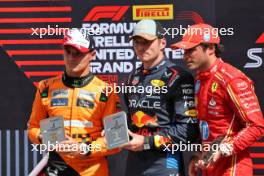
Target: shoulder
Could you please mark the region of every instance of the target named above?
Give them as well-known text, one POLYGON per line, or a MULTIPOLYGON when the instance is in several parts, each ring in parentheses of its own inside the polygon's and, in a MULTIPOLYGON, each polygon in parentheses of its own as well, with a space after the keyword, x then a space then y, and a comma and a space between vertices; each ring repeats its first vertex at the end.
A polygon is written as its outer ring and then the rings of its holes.
POLYGON ((132 84, 133 80, 135 82, 137 82, 139 81, 140 71, 141 73, 143 69, 141 65, 140 67, 137 68, 129 74, 126 80, 126 84, 132 84))
POLYGON ((43 80, 40 81, 38 85, 38 88, 41 92, 44 88, 45 89, 49 87, 57 84, 62 81, 62 76, 60 75, 55 77, 54 77, 43 80))
POLYGON ((217 78, 226 84, 230 84, 229 83, 234 81, 237 80, 243 80, 250 83, 251 82, 252 82, 242 71, 235 67, 230 64, 224 62, 221 68, 217 71, 216 76, 217 78))
POLYGON ((104 81, 100 79, 96 76, 95 75, 92 81, 92 84, 96 86, 99 86, 104 87, 109 86, 107 85, 109 84, 104 81))
POLYGON ((169 63, 168 62, 166 70, 164 74, 168 76, 168 73, 172 73, 171 76, 172 77, 174 77, 178 75, 178 78, 181 79, 193 79, 193 77, 191 73, 184 68, 176 64, 171 62, 170 60, 169 63))

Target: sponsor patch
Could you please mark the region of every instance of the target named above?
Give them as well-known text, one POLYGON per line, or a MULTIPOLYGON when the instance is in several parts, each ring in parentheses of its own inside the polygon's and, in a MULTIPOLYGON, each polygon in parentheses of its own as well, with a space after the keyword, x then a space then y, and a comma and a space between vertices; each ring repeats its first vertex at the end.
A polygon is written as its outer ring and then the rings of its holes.
POLYGON ((212 97, 210 101, 209 100, 209 105, 213 107, 217 106, 216 105, 216 102, 213 97, 212 97))
POLYGON ((216 91, 218 87, 218 83, 217 82, 213 82, 212 87, 211 85, 211 89, 212 93, 216 92, 216 91))
POLYGON ((108 98, 105 93, 101 93, 99 101, 100 100, 101 102, 105 102, 109 99, 108 98))
POLYGON ((94 101, 95 99, 96 94, 94 92, 90 92, 85 90, 80 90, 78 94, 78 98, 87 100, 88 101, 94 101))
POLYGON ((94 103, 88 100, 82 99, 77 99, 77 106, 82 107, 93 109, 94 107, 94 103))
POLYGON ((209 136, 209 127, 207 122, 205 121, 203 121, 201 120, 199 125, 201 133, 202 136, 201 136, 203 140, 207 140, 209 136))
POLYGON ((197 94, 199 92, 201 83, 200 80, 197 80, 195 84, 195 94, 197 94))
POLYGON ((133 6, 133 20, 139 20, 148 18, 162 20, 169 20, 173 19, 173 4, 166 4, 162 5, 137 5, 133 6))
POLYGON ((51 100, 51 104, 52 108, 54 106, 68 106, 68 98, 54 98, 52 99, 51 100))
POLYGON ((47 98, 48 96, 49 87, 46 87, 41 93, 41 98, 47 98))
POLYGON ((139 83, 139 76, 136 76, 133 78, 132 85, 135 85, 139 83))
POLYGON ((242 91, 245 91, 248 87, 248 86, 247 82, 243 81, 242 82, 236 83, 238 89, 242 91))
POLYGON ((69 93, 69 90, 67 89, 55 89, 57 90, 53 90, 51 94, 52 98, 62 98, 65 97, 63 98, 68 97, 69 93))
POLYGON ((190 109, 192 110, 188 110, 183 113, 187 116, 194 117, 198 116, 197 115, 197 111, 194 109, 190 109))
POLYGON ((165 82, 164 81, 155 79, 156 80, 151 80, 151 85, 155 87, 161 87, 165 85, 165 82))

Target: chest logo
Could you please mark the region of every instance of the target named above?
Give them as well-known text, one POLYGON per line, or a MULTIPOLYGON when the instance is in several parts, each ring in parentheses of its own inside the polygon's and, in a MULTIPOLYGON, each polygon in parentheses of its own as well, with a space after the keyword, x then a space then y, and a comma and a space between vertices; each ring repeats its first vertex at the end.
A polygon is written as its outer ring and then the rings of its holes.
POLYGON ((214 107, 215 105, 216 107, 216 102, 212 97, 209 103, 209 105, 214 107))
POLYGON ((137 76, 133 78, 132 85, 135 85, 139 83, 139 76, 137 76))
POLYGON ((212 93, 216 92, 216 91, 218 87, 218 83, 217 82, 213 82, 212 87, 211 85, 211 89, 212 93))
POLYGON ((153 79, 155 80, 151 80, 151 85, 155 87, 161 87, 165 85, 165 82, 161 80, 153 79))

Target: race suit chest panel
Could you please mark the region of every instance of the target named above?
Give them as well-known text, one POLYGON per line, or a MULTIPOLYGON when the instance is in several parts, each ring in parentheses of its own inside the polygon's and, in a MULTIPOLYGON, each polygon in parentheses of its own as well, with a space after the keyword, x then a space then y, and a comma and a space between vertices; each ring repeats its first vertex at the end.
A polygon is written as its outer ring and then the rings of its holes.
POLYGON ((101 94, 101 92, 99 88, 95 86, 90 86, 88 85, 84 87, 80 88, 70 88, 65 86, 61 83, 62 84, 56 86, 50 85, 49 87, 48 98, 42 98, 42 102, 47 112, 49 117, 56 116, 63 116, 64 120, 64 124, 66 131, 71 129, 71 133, 91 133, 102 130, 102 110, 99 105, 105 103, 99 101, 101 94))
POLYGON ((203 141, 210 141, 214 139, 219 136, 224 136, 229 128, 233 117, 234 113, 229 105, 231 100, 228 97, 227 93, 226 88, 221 81, 220 81, 215 77, 211 77, 210 79, 196 80, 196 87, 200 84, 199 90, 196 90, 196 101, 198 113, 198 117, 200 121, 200 128, 203 141))

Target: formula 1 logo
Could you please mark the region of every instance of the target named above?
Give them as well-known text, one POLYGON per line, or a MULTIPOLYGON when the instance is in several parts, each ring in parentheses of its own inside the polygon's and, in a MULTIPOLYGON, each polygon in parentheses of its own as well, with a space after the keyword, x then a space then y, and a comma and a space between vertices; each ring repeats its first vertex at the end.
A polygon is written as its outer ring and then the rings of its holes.
MULTIPOLYGON (((247 55, 250 60, 251 60, 255 62, 249 62, 244 65, 244 68, 257 68, 261 66, 263 61, 261 57, 259 55, 263 54, 262 55, 263 57, 264 52, 264 48, 252 48, 247 51, 247 55)), ((256 41, 255 43, 258 44, 264 44, 264 31, 256 41)))
POLYGON ((133 6, 133 20, 139 20, 147 18, 162 20, 168 20, 173 19, 173 4, 168 4, 164 5, 149 5, 133 6))
POLYGON ((126 12, 128 10, 129 6, 95 6, 90 10, 83 20, 84 21, 90 21, 88 22, 95 21, 99 21, 101 19, 112 19, 112 21, 120 21, 123 16, 126 12))

